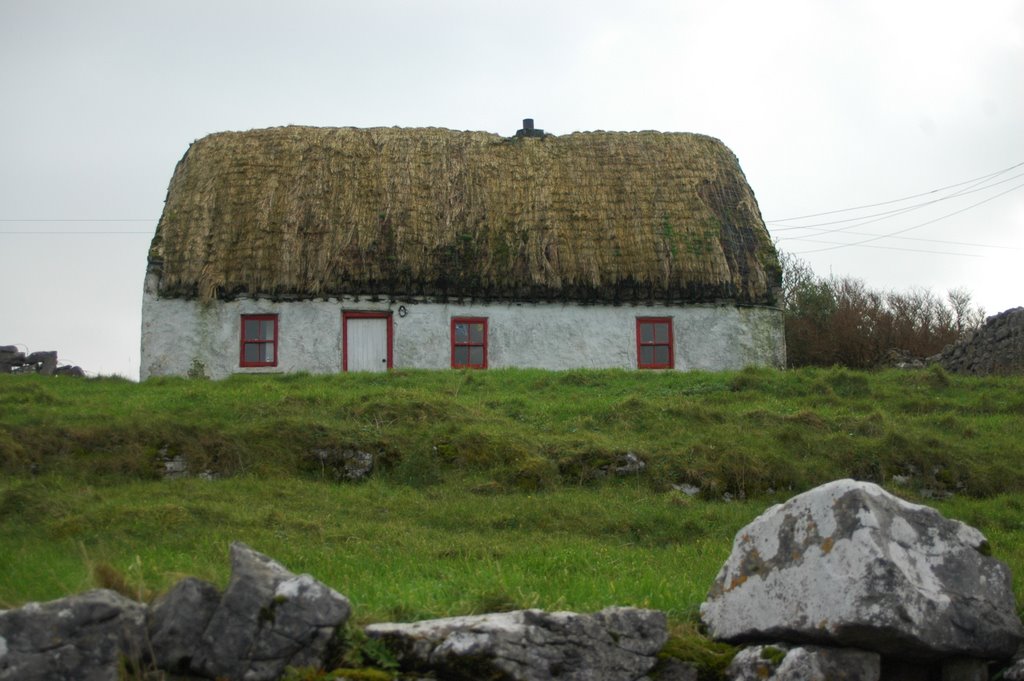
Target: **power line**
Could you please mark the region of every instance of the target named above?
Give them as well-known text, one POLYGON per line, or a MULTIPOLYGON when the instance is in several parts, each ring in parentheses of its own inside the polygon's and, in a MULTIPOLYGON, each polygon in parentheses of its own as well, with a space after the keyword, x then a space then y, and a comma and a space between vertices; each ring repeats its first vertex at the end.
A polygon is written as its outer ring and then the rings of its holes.
POLYGON ((775 220, 766 220, 766 222, 774 224, 853 211, 893 204, 928 195, 975 182, 983 181, 992 178, 1024 165, 1023 161, 1006 168, 989 174, 954 184, 901 198, 881 202, 805 215, 775 220))
MULTIPOLYGON (((874 237, 881 236, 896 240, 969 247, 976 248, 1006 250, 1024 250, 1024 247, 945 240, 914 237, 880 235, 873 233, 845 231, 841 233, 845 235, 874 237)), ((816 234, 805 236, 786 236, 775 239, 776 244, 788 240, 812 243, 831 244, 842 246, 851 245, 846 242, 838 242, 812 238, 835 232, 837 230, 829 230, 815 229, 816 234)), ((886 246, 876 245, 867 247, 884 250, 900 250, 948 255, 963 255, 967 257, 985 257, 980 255, 939 251, 933 251, 907 248, 895 246, 886 246)))
POLYGON ((817 249, 806 251, 796 252, 793 254, 805 254, 822 252, 834 250, 841 248, 855 246, 859 246, 883 239, 890 238, 962 213, 1016 190, 1024 187, 1024 182, 1000 193, 958 210, 936 218, 887 234, 877 236, 857 242, 834 246, 827 248, 817 249))
MULTIPOLYGON (((149 218, 0 218, 0 223, 131 223, 146 222, 151 223, 157 221, 149 218)), ((92 235, 153 234, 153 229, 143 231, 129 230, 0 230, 0 235, 92 235)))
MULTIPOLYGON (((888 250, 909 252, 962 257, 981 258, 986 257, 978 254, 971 254, 959 252, 953 252, 939 251, 893 246, 869 245, 864 244, 860 247, 882 250, 888 250)), ((848 244, 824 240, 796 237, 795 240, 804 241, 811 243, 832 244, 837 244, 839 247, 849 245, 859 245, 857 244, 848 244)), ((809 252, 805 250, 803 253, 809 252)))
MULTIPOLYGON (((800 226, 792 226, 786 225, 782 222, 769 223, 774 225, 782 224, 785 226, 773 228, 773 231, 778 232, 797 230, 841 224, 861 220, 865 220, 849 227, 854 227, 876 222, 944 201, 987 190, 1023 177, 1024 172, 981 187, 973 187, 939 198, 906 207, 878 213, 800 226), (866 218, 879 218, 870 220, 866 218)), ((832 231, 842 231, 847 228, 840 228, 832 231)))
MULTIPOLYGON (((888 238, 900 240, 921 242, 982 248, 1006 250, 1024 250, 1024 247, 1011 246, 991 244, 982 244, 976 243, 923 238, 893 236, 888 238)), ((792 236, 780 237, 774 240, 778 242, 789 240, 806 241, 815 241, 812 237, 820 236, 832 232, 829 230, 814 230, 818 233, 806 237, 792 236)), ((879 235, 873 233, 842 231, 843 234, 855 236, 867 236, 871 237, 879 235)), ((817 243, 843 243, 841 242, 827 242, 818 240, 817 243)))

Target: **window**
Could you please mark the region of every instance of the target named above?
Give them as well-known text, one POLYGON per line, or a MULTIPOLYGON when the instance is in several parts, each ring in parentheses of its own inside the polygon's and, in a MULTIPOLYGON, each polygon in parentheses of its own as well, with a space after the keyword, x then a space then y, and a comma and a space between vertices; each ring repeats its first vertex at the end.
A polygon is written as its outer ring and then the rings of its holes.
POLYGON ((674 368, 674 360, 672 322, 672 318, 637 318, 637 346, 638 368, 674 368))
POLYGON ((278 322, 277 315, 242 315, 241 322, 241 338, 240 367, 270 367, 277 366, 278 322))
POLYGON ((451 324, 452 354, 451 364, 452 368, 487 368, 487 318, 453 318, 451 324))

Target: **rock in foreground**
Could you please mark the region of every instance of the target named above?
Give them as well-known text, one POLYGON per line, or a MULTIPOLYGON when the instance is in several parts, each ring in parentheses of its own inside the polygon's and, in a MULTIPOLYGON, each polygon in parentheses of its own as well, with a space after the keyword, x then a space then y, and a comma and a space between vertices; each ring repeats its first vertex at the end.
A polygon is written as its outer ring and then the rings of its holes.
POLYGON ((221 595, 214 585, 194 578, 184 578, 152 605, 148 621, 149 643, 154 665, 160 669, 180 673, 189 671, 192 658, 200 644, 201 637, 218 606, 221 595))
POLYGON ((842 480, 824 485, 771 508, 738 533, 731 552, 700 611, 713 637, 734 642, 790 642, 853 647, 899 658, 929 660, 959 655, 994 660, 1010 658, 1024 637, 1024 629, 1016 612, 1009 571, 1003 563, 988 556, 986 539, 978 530, 942 516, 934 509, 905 502, 871 483, 842 480))
POLYGON ((666 619, 662 612, 632 608, 608 608, 593 614, 528 610, 421 621, 407 624, 391 623, 369 625, 365 632, 371 637, 380 639, 397 654, 404 669, 436 671, 440 678, 466 680, 490 679, 494 681, 543 681, 555 678, 565 681, 632 681, 642 678, 657 662, 656 655, 667 639, 666 619))
POLYGON ((191 663, 193 672, 209 678, 244 679, 248 681, 271 681, 280 677, 287 666, 322 666, 328 645, 337 627, 344 625, 351 612, 346 598, 308 575, 294 575, 279 563, 239 542, 231 544, 232 575, 228 587, 210 618, 191 663))
POLYGON ((61 679, 65 681, 117 681, 122 657, 138 662, 144 656, 146 606, 107 589, 99 589, 45 603, 31 603, 17 609, 0 612, 0 681, 31 681, 49 679, 61 679))

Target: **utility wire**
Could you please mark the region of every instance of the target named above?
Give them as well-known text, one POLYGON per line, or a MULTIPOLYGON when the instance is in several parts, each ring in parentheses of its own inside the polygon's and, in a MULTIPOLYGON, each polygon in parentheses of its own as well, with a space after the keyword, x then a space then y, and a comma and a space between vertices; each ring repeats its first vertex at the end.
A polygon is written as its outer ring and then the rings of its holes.
POLYGON ((958 210, 936 218, 897 231, 882 235, 878 235, 871 238, 856 242, 834 246, 826 248, 796 252, 793 254, 804 254, 815 253, 834 250, 842 248, 862 245, 883 239, 890 238, 962 213, 1016 190, 1024 187, 1024 182, 1004 191, 958 210))
MULTIPOLYGON (((996 249, 1005 250, 1024 250, 1024 247, 977 243, 923 238, 894 236, 889 238, 900 240, 933 243, 937 244, 963 246, 978 248, 996 249)), ((788 236, 775 239, 776 243, 788 240, 799 241, 814 241, 814 238, 829 233, 827 230, 819 230, 818 233, 805 236, 788 236)), ((864 236, 872 237, 880 235, 872 233, 844 231, 843 234, 854 236, 864 236)), ((827 243, 822 240, 817 243, 827 243)), ((830 242, 833 243, 844 243, 842 242, 830 242)))
MULTIPOLYGON (((868 224, 899 215, 947 200, 964 196, 989 189, 1023 177, 1024 172, 981 187, 972 187, 943 197, 901 208, 867 215, 800 226, 793 226, 785 225, 783 221, 768 223, 775 225, 781 224, 785 226, 773 228, 772 232, 780 232, 813 228, 858 221, 870 218, 880 218, 876 220, 867 220, 851 227, 868 224)), ((833 232, 842 230, 829 230, 833 232)))
MULTIPOLYGON (((976 258, 984 258, 985 256, 978 254, 971 254, 959 252, 950 252, 921 249, 893 246, 869 245, 864 245, 861 247, 883 250, 889 250, 952 256, 976 258)), ((848 244, 832 241, 807 238, 795 238, 795 240, 804 241, 811 243, 830 244, 835 244, 840 247, 854 244, 848 244)))
POLYGON ((775 220, 766 220, 767 223, 774 224, 853 211, 883 206, 925 196, 967 184, 987 180, 1024 165, 1024 161, 995 172, 982 176, 925 192, 887 201, 841 209, 775 220))
MULTIPOLYGON (((0 223, 123 223, 156 222, 156 220, 140 218, 56 218, 51 219, 39 218, 16 219, 12 218, 0 218, 0 223)), ((0 234, 7 235, 97 235, 142 234, 153 235, 153 230, 140 231, 128 230, 0 230, 0 234)))

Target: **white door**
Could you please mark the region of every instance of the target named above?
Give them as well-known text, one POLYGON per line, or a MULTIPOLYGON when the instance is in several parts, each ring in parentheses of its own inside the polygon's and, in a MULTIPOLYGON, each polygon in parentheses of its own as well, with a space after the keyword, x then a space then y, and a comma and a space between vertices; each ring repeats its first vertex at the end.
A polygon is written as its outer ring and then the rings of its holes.
POLYGON ((388 325, 389 321, 387 317, 349 317, 344 320, 346 327, 346 371, 368 371, 380 372, 388 370, 388 325))

